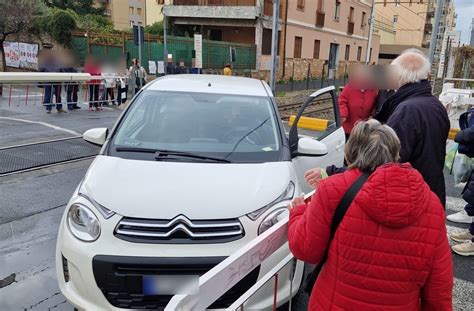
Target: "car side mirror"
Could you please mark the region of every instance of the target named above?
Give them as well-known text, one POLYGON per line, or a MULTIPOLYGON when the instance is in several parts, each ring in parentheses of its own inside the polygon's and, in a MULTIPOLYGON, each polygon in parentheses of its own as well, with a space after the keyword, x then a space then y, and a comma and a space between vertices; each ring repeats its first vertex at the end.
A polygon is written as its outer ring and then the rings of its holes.
POLYGON ((83 139, 93 144, 101 146, 105 143, 107 136, 108 132, 108 128, 96 128, 88 130, 83 134, 83 139))
POLYGON ((298 140, 297 156, 323 156, 327 154, 328 153, 327 146, 323 143, 315 139, 307 137, 303 137, 298 140))

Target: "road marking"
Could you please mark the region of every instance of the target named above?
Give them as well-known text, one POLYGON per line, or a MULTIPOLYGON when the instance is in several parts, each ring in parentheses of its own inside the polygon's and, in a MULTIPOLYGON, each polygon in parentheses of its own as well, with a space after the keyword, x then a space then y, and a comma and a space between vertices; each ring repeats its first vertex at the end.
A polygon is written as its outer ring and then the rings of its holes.
POLYGON ((83 135, 75 131, 57 126, 49 123, 37 121, 34 121, 22 119, 7 117, 0 117, 0 119, 22 122, 26 123, 37 124, 41 125, 60 131, 67 132, 67 133, 79 136, 81 136, 83 135))

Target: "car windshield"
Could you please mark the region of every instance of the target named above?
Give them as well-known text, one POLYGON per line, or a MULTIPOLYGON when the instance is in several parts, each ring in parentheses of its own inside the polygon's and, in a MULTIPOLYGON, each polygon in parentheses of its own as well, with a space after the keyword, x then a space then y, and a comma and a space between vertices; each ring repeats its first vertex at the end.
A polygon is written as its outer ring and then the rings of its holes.
POLYGON ((137 157, 131 153, 143 153, 155 150, 166 153, 173 153, 171 157, 159 157, 160 160, 176 160, 181 157, 185 161, 200 161, 197 157, 191 158, 189 154, 228 160, 232 162, 261 162, 276 161, 280 160, 281 137, 275 112, 271 100, 267 97, 246 96, 221 94, 152 91, 144 91, 136 100, 121 123, 112 142, 111 151, 114 155, 122 157, 137 157), (181 153, 187 153, 186 157, 181 153))

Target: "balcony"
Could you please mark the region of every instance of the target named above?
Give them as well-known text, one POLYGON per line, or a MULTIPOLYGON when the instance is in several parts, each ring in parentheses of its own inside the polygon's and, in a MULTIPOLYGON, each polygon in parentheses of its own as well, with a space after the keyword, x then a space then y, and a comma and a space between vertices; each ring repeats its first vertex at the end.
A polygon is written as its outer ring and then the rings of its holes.
POLYGON ((325 23, 325 13, 321 11, 316 11, 316 21, 315 25, 316 27, 323 28, 325 23))
POLYGON ((256 0, 174 0, 172 5, 164 5, 164 14, 169 17, 192 18, 204 18, 227 19, 256 19, 260 13, 260 8, 257 7, 256 0))
POLYGON ((352 21, 348 21, 347 33, 348 35, 352 35, 354 33, 354 29, 355 23, 352 21))

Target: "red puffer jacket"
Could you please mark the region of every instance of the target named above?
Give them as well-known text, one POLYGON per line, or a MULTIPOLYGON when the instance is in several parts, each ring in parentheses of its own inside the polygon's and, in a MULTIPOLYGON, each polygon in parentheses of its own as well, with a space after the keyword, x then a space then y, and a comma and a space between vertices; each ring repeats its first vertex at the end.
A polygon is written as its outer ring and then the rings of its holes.
POLYGON ((346 134, 350 134, 356 122, 362 120, 366 120, 375 114, 375 102, 377 95, 377 91, 372 89, 362 91, 350 82, 344 88, 338 98, 339 107, 341 118, 346 118, 342 125, 346 134))
MULTIPOLYGON (((392 311, 429 310, 452 310, 453 265, 446 232, 444 210, 437 196, 431 192, 419 173, 408 164, 388 164, 378 168, 358 193, 339 226, 330 247, 327 262, 323 267, 313 289, 310 299, 309 310, 388 310, 392 311)), ((309 205, 301 205, 291 210, 290 215, 288 238, 291 251, 298 259, 314 264, 321 260, 329 238, 331 221, 337 205, 344 193, 361 173, 356 169, 351 169, 342 174, 335 175, 321 182, 309 205)))

